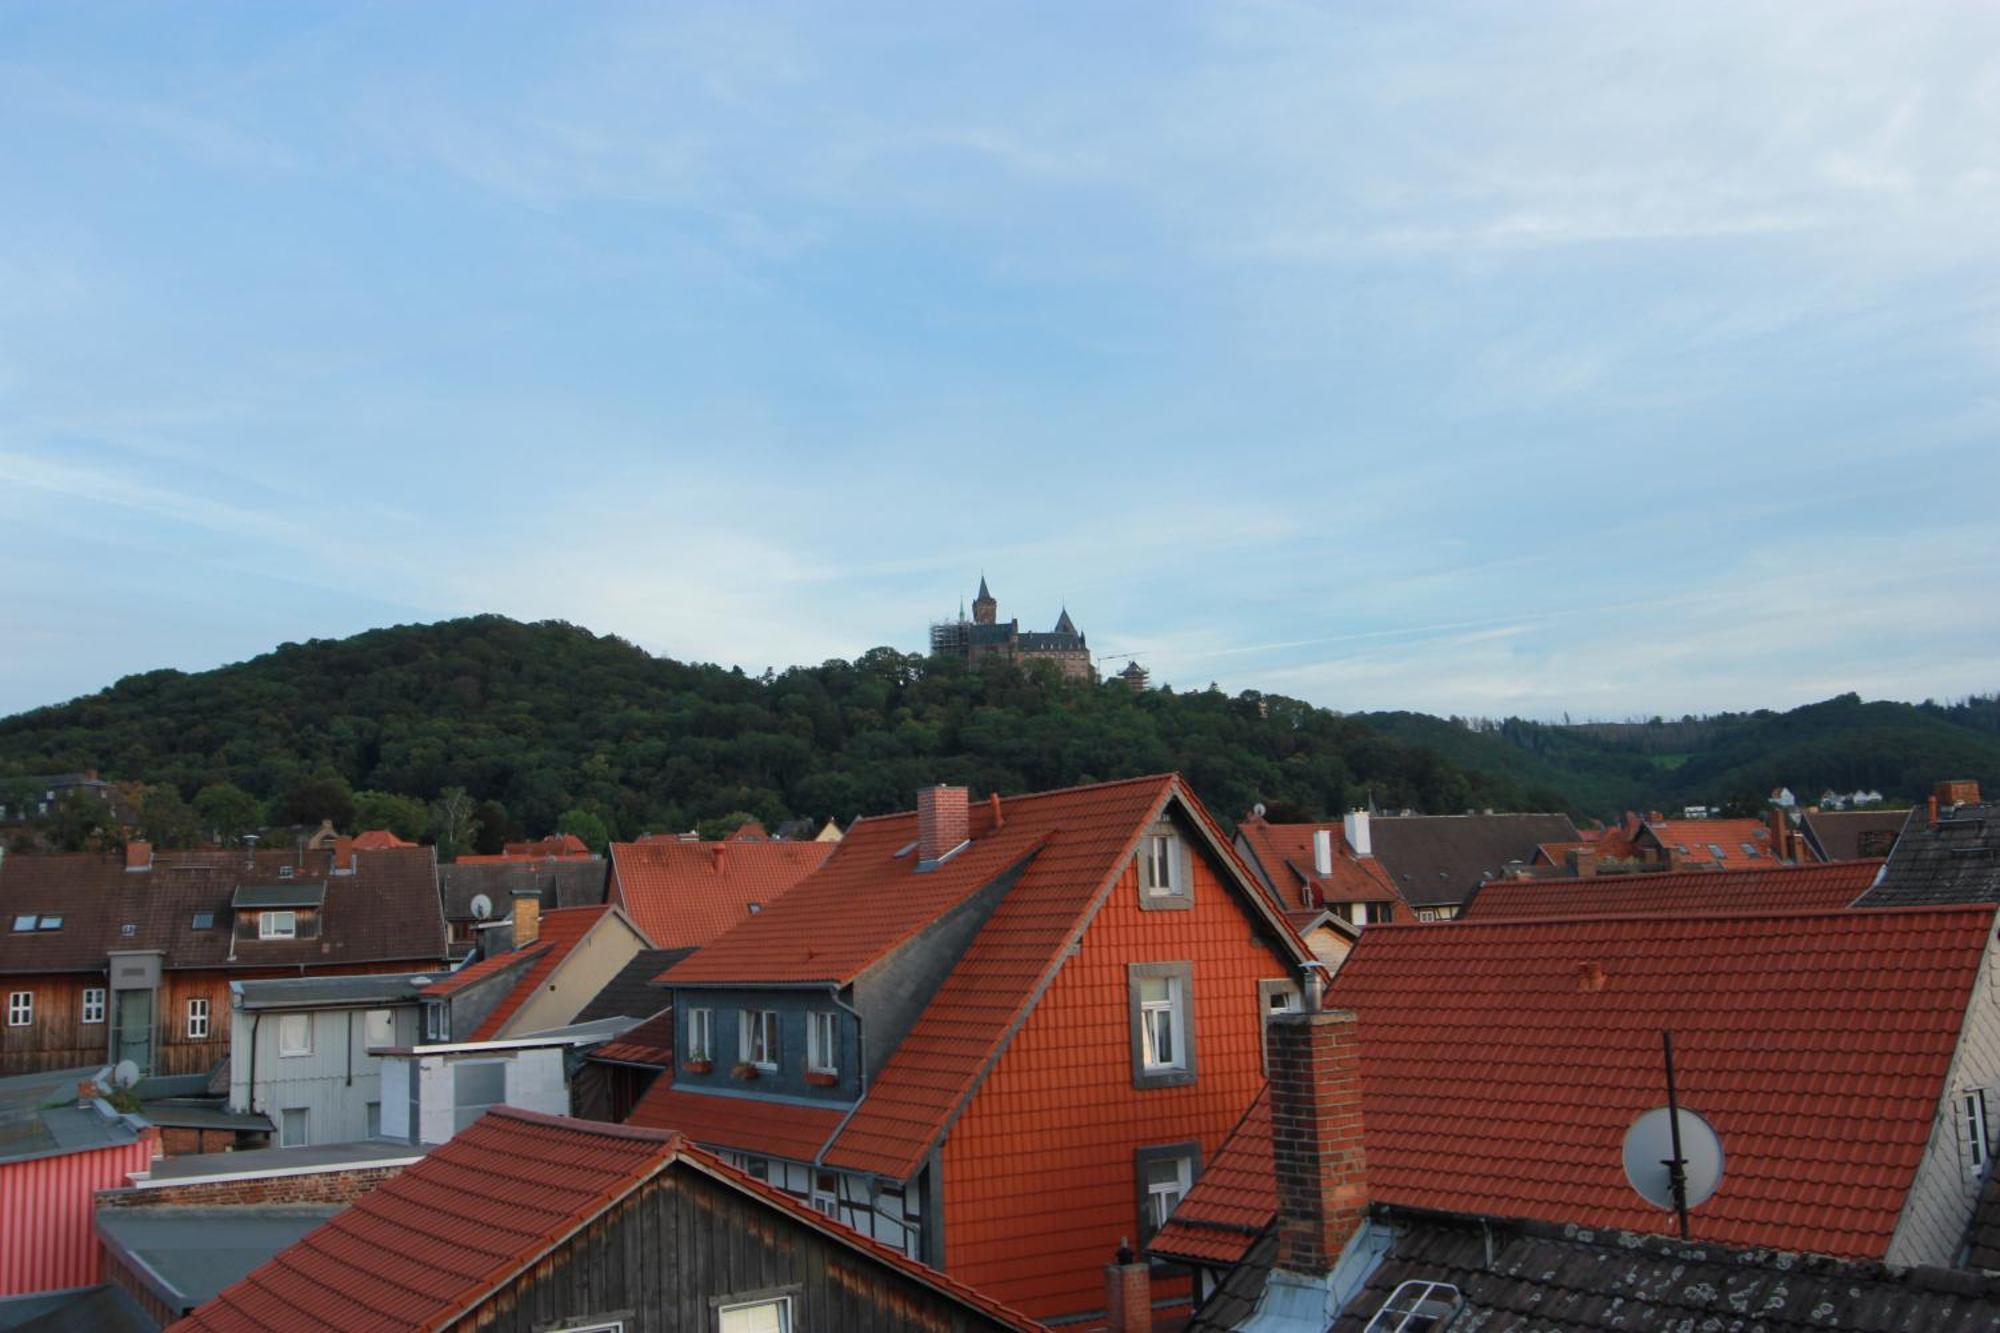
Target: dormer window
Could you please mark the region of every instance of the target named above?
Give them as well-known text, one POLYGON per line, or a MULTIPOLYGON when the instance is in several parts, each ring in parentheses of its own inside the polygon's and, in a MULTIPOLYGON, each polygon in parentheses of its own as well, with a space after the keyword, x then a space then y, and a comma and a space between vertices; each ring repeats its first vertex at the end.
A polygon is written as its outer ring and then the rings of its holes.
POLYGON ((1162 820, 1154 825, 1141 837, 1137 857, 1140 905, 1145 910, 1192 907, 1191 866, 1187 847, 1170 821, 1162 820))
POLYGON ((296 912, 292 910, 268 910, 260 913, 258 918, 259 938, 269 940, 296 938, 297 928, 296 912))

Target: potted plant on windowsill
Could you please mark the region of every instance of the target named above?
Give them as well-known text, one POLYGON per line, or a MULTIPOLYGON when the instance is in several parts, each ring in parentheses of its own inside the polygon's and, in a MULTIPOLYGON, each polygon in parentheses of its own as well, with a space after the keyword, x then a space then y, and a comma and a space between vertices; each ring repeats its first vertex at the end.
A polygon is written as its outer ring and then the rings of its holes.
POLYGON ((759 1076, 759 1070, 755 1064, 748 1062, 739 1062, 732 1069, 732 1077, 741 1080, 756 1080, 759 1076))
POLYGON ((684 1066, 690 1073, 705 1074, 712 1072, 713 1068, 713 1061, 705 1054, 698 1053, 689 1056, 684 1062, 684 1066))
POLYGON ((838 1074, 833 1071, 808 1070, 803 1077, 808 1085, 816 1087, 834 1087, 838 1081, 838 1074))

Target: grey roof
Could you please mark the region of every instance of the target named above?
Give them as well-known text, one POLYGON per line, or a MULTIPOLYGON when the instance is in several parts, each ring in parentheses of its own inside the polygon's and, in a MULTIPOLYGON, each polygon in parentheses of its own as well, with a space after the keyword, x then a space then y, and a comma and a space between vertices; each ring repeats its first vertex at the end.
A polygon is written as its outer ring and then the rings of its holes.
POLYGON ((1970 1267, 1990 1272, 2000 1272, 2000 1173, 1990 1174, 1983 1187, 1969 1227, 1967 1263, 1970 1267))
POLYGON ((1907 812, 1903 810, 1866 810, 1862 811, 1809 811, 1800 816, 1800 830, 1808 844, 1823 860, 1842 861, 1885 856, 1903 825, 1907 812))
POLYGON ((1855 905, 1873 907, 2000 902, 2000 801, 1942 808, 1936 828, 1929 827, 1927 807, 1910 810, 1902 831, 1875 885, 1855 905))
MULTIPOLYGON (((1388 1252, 1330 1325, 1329 1333, 1360 1333, 1405 1280, 1450 1283, 1463 1302, 1448 1328, 1486 1333, 1571 1333, 1615 1327, 1628 1333, 1791 1333, 1795 1330, 1866 1330, 1871 1333, 1921 1329, 1928 1333, 1990 1333, 2000 1319, 2000 1279, 1944 1269, 1896 1269, 1888 1266, 1578 1228, 1376 1210, 1375 1222, 1395 1231, 1388 1252)), ((1276 1254, 1275 1229, 1267 1232, 1188 1325, 1188 1333, 1232 1328, 1254 1309, 1276 1254)))
POLYGON ((323 906, 326 888, 324 881, 286 881, 272 884, 238 884, 232 898, 232 906, 241 909, 287 908, 317 908, 323 906))
POLYGON ((376 1007, 397 1002, 415 1002, 422 987, 448 974, 448 969, 440 968, 425 972, 396 973, 245 980, 231 984, 241 992, 243 1009, 252 1010, 321 1007, 376 1007))
POLYGON ((1542 842, 1577 841, 1577 830, 1568 815, 1531 813, 1434 816, 1377 816, 1370 820, 1372 851, 1408 901, 1415 907, 1458 906, 1482 881, 1497 876, 1509 862, 1529 862, 1542 842))
POLYGON ((144 1104, 141 1114, 148 1123, 164 1128, 183 1128, 203 1130, 226 1130, 240 1132, 271 1132, 275 1126, 264 1114, 231 1112, 214 1102, 155 1101, 144 1104))
POLYGON ((474 921, 471 905, 473 897, 483 893, 492 901, 495 917, 504 916, 514 891, 539 890, 544 909, 602 905, 606 900, 608 861, 595 857, 590 860, 498 862, 440 865, 439 882, 445 918, 454 921, 474 921))
POLYGON ((642 950, 579 1011, 574 1021, 581 1023, 613 1016, 649 1018, 670 1004, 670 995, 665 989, 651 984, 652 980, 668 967, 693 953, 693 948, 642 950))
POLYGON ((8 1333, 155 1333, 160 1326, 128 1293, 113 1284, 102 1285, 0 1299, 0 1329, 8 1333))
POLYGON ((131 1144, 137 1140, 140 1126, 131 1118, 118 1113, 100 1099, 87 1107, 68 1105, 44 1109, 32 1115, 10 1116, 0 1123, 0 1161, 19 1161, 131 1144))
POLYGON ((1040 632, 1026 631, 1018 634, 1018 648, 1025 652, 1081 651, 1086 646, 1082 635, 1072 632, 1040 632))
POLYGON ((289 1205, 224 1207, 144 1206, 102 1207, 96 1211, 96 1230, 114 1250, 139 1261, 133 1265, 161 1299, 182 1313, 210 1299, 340 1212, 340 1205, 289 1205))
POLYGON ((182 1155, 157 1159, 143 1185, 180 1184, 203 1179, 353 1167, 416 1159, 426 1154, 428 1147, 381 1138, 333 1144, 182 1155))

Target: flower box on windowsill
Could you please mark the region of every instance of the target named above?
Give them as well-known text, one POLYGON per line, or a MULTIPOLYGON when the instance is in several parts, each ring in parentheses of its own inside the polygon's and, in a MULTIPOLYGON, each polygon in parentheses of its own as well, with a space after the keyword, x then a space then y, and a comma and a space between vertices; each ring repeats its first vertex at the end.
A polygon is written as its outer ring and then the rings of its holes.
POLYGON ((714 1063, 709 1059, 704 1057, 694 1057, 685 1061, 684 1067, 691 1073, 704 1074, 712 1072, 714 1063))
POLYGON ((759 1076, 759 1071, 755 1063, 743 1062, 734 1066, 731 1072, 733 1077, 739 1080, 756 1080, 759 1076))
POLYGON ((836 1072, 811 1070, 805 1073, 805 1081, 808 1085, 816 1087, 832 1087, 838 1084, 838 1076, 836 1072))

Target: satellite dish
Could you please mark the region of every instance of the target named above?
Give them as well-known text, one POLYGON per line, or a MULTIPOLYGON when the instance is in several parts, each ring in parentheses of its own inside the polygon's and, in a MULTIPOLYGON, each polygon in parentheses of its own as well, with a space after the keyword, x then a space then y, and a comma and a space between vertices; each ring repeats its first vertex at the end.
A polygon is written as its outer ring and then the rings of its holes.
POLYGON ((493 909, 491 899, 483 893, 474 895, 470 905, 473 916, 478 920, 486 920, 491 918, 493 909))
POLYGON ((1258 802, 1253 805, 1252 812, 1253 817, 1260 818, 1264 817, 1266 813, 1266 807, 1264 803, 1258 802))
MULTIPOLYGON (((1670 1164, 1675 1155, 1669 1107, 1658 1107, 1639 1116, 1628 1130, 1623 1142, 1623 1163, 1627 1179, 1636 1192, 1654 1206, 1667 1211, 1677 1210, 1670 1164)), ((1713 1196, 1723 1177, 1724 1155, 1721 1140, 1711 1125, 1700 1115, 1683 1107, 1678 1110, 1680 1156, 1685 1180, 1683 1206, 1693 1208, 1713 1196)))
POLYGON ((116 1067, 113 1076, 118 1087, 128 1089, 137 1083, 141 1077, 139 1068, 134 1061, 127 1059, 119 1062, 116 1067))

